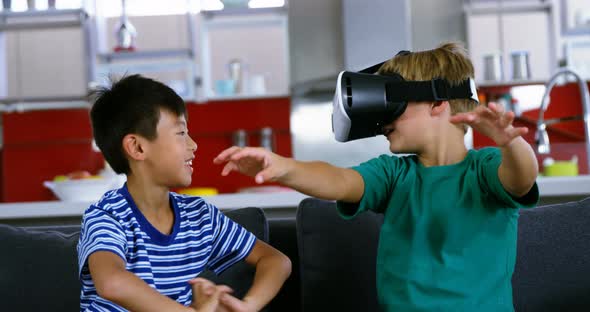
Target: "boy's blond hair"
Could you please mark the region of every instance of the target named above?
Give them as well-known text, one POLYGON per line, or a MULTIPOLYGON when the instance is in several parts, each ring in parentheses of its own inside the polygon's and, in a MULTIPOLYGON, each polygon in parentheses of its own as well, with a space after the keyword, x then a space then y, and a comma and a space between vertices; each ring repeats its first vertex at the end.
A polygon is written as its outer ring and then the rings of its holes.
MULTIPOLYGON (((468 78, 474 78, 474 69, 465 49, 462 44, 455 42, 447 42, 432 50, 416 52, 396 56, 384 63, 378 71, 379 74, 385 74, 397 73, 407 80, 418 81, 424 81, 439 78, 447 80, 452 85, 456 85, 468 78)), ((477 102, 470 99, 457 99, 449 101, 452 114, 471 111, 477 106, 477 102)))

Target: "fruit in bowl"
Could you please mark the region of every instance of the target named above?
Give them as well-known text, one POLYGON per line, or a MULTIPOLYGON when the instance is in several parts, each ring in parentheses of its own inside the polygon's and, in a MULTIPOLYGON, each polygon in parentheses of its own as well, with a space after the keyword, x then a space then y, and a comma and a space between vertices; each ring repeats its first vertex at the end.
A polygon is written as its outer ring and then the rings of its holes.
POLYGON ((121 179, 114 177, 110 177, 94 176, 87 172, 79 171, 77 172, 73 172, 67 175, 59 175, 54 177, 53 181, 46 181, 42 184, 51 190, 58 199, 65 201, 78 201, 89 202, 96 201, 101 198, 103 194, 109 190, 121 187, 121 179))

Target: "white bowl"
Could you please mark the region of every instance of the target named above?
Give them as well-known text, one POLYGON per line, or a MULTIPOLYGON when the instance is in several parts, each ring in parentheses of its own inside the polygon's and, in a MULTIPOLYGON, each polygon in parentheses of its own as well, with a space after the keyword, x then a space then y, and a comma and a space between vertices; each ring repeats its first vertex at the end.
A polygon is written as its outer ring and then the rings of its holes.
POLYGON ((90 202, 99 200, 106 191, 121 187, 122 184, 120 179, 112 178, 98 178, 96 179, 81 179, 60 181, 56 182, 52 181, 46 181, 42 184, 51 190, 60 200, 67 201, 75 201, 90 202))

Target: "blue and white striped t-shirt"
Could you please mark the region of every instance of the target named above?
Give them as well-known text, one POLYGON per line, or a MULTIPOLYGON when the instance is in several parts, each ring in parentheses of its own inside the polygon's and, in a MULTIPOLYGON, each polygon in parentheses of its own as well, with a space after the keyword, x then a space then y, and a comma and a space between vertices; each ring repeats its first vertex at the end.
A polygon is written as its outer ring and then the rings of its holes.
POLYGON ((255 236, 225 216, 214 206, 205 202, 202 198, 186 196, 170 193, 170 201, 175 217, 171 235, 164 235, 151 225, 136 206, 125 184, 122 188, 107 192, 102 199, 88 208, 84 213, 78 247, 78 263, 82 286, 81 295, 81 311, 127 311, 116 304, 100 297, 97 293, 88 268, 88 257, 95 251, 110 251, 120 256, 126 262, 126 269, 139 277, 161 293, 184 305, 189 305, 192 300, 192 291, 187 281, 197 276, 206 268, 218 274, 247 256, 253 247, 256 240, 255 236))

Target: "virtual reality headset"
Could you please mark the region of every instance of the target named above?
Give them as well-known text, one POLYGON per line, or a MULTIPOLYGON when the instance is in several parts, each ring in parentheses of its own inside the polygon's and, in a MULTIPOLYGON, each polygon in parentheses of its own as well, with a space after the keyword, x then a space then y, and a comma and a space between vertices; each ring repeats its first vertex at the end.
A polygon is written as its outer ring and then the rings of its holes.
MULTIPOLYGON (((344 142, 383 134, 383 127, 394 121, 405 111, 408 102, 423 102, 446 101, 454 99, 471 99, 479 103, 476 87, 473 79, 469 78, 456 85, 452 85, 444 79, 434 79, 427 81, 406 81, 400 74, 374 75, 383 63, 380 63, 358 72, 342 71, 338 76, 333 102, 332 127, 337 141, 344 142)), ((407 50, 397 54, 410 54, 407 50)))

